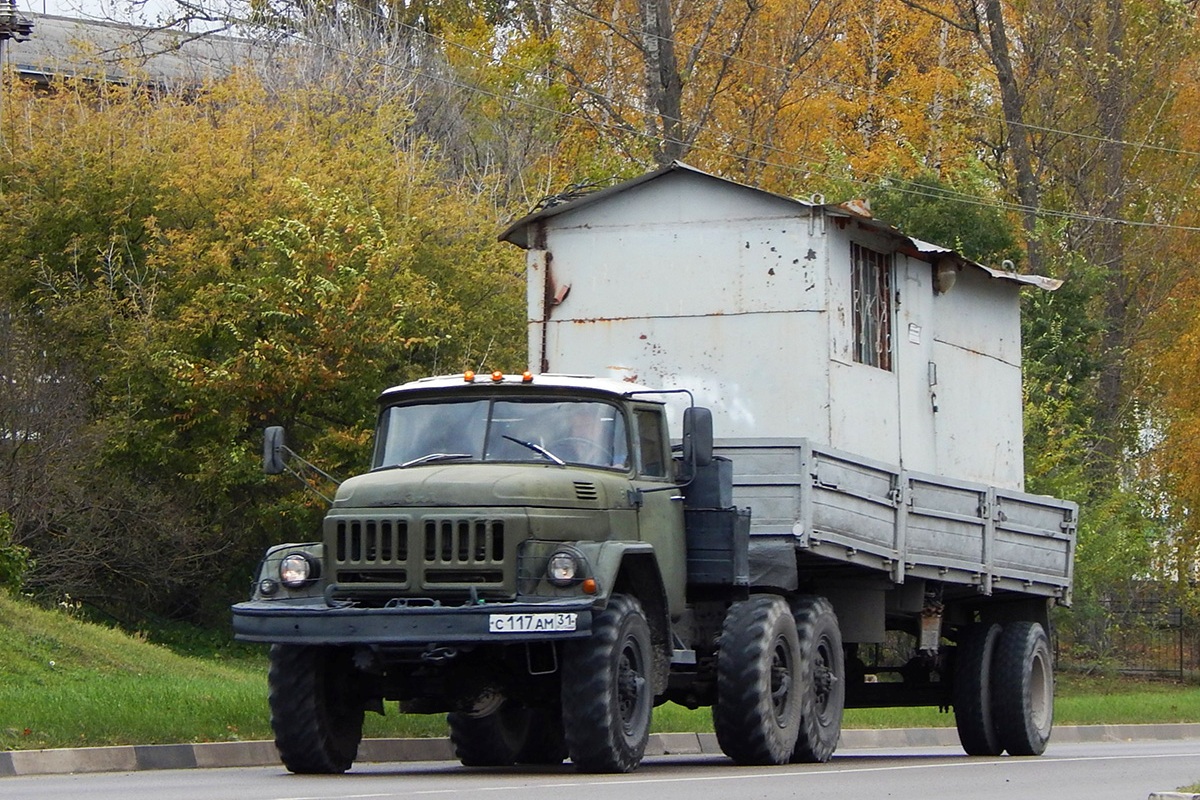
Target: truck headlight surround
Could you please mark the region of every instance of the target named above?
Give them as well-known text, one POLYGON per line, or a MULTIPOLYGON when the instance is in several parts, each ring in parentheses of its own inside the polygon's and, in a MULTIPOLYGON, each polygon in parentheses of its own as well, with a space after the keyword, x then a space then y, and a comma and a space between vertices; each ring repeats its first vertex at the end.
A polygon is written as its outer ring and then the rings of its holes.
POLYGON ((280 560, 278 569, 280 581, 286 587, 292 589, 302 588, 315 582, 320 574, 319 563, 306 554, 302 553, 291 553, 280 560))
POLYGON ((567 587, 577 584, 585 577, 587 569, 586 562, 582 555, 573 550, 561 549, 553 553, 547 561, 546 574, 548 581, 552 584, 559 587, 567 587))

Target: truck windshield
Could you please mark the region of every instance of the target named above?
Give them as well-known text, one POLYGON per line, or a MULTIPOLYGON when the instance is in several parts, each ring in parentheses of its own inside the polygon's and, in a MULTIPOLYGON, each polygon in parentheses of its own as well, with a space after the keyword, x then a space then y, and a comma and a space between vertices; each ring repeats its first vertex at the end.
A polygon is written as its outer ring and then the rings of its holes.
POLYGON ((579 465, 625 470, 630 466, 626 419, 618 406, 601 401, 523 400, 483 399, 467 401, 446 401, 403 404, 386 407, 381 417, 374 462, 374 468, 413 466, 441 461, 542 462, 579 465))

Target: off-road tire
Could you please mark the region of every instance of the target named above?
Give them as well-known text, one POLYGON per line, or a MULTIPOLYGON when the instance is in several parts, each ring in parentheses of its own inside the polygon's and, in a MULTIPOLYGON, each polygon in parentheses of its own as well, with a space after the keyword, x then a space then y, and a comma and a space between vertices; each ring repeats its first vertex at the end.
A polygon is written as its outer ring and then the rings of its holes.
POLYGON ((712 709, 714 729, 722 751, 737 763, 747 765, 776 765, 788 763, 796 743, 801 719, 803 696, 801 656, 795 621, 788 605, 782 598, 771 595, 759 595, 734 604, 726 614, 720 639, 717 663, 717 697, 712 709))
POLYGON ((562 683, 561 694, 566 745, 572 761, 579 771, 594 773, 623 773, 633 771, 641 763, 648 739, 654 697, 651 676, 653 654, 649 627, 640 603, 631 595, 613 594, 605 610, 594 616, 591 637, 563 643, 562 683))
POLYGON ((529 738, 532 717, 528 709, 516 703, 509 701, 504 703, 492 714, 479 717, 453 711, 447 715, 450 738, 455 754, 465 767, 491 767, 510 766, 516 763, 517 756, 529 738))
POLYGON ((959 739, 965 752, 973 756, 997 756, 1003 751, 994 720, 992 694, 993 670, 992 664, 1001 630, 998 624, 976 623, 966 627, 957 643, 954 668, 952 700, 959 739))
POLYGON ((275 735, 275 743, 285 767, 293 773, 310 774, 314 773, 335 774, 347 771, 355 760, 362 735, 364 705, 353 689, 355 669, 351 652, 345 648, 292 645, 273 645, 270 650, 268 682, 271 725, 275 735))
POLYGON ((795 763, 823 763, 830 759, 839 741, 845 700, 845 659, 839 625, 832 605, 826 598, 817 596, 800 596, 793 599, 792 606, 800 647, 804 694, 799 734, 790 760, 795 763))
POLYGON ((454 711, 447 716, 450 733, 450 740, 456 755, 465 767, 499 767, 517 764, 554 765, 562 763, 567 755, 559 709, 529 708, 510 701, 505 703, 493 714, 483 717, 475 717, 454 711))
POLYGON ((529 765, 559 765, 567 758, 568 754, 564 733, 561 709, 556 706, 552 708, 529 708, 530 720, 529 734, 524 745, 517 754, 515 763, 529 765))
POLYGON ((993 662, 992 685, 992 708, 1000 744, 1011 756, 1041 755, 1045 749, 1051 733, 1053 718, 1053 674, 1049 640, 1043 627, 1038 622, 1020 621, 1006 624, 1001 632, 993 662))

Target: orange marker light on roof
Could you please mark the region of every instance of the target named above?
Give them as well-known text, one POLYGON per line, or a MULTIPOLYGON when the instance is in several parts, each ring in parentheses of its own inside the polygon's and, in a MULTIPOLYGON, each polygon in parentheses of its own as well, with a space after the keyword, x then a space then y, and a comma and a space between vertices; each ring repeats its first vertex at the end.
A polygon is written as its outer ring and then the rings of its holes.
POLYGON ((475 378, 475 374, 473 370, 468 370, 464 372, 463 377, 465 382, 473 382, 475 378))
POLYGON ((522 375, 522 382, 528 383, 533 381, 533 374, 529 371, 525 371, 522 375))
POLYGON ((499 382, 503 380, 504 376, 501 371, 497 370, 492 373, 491 377, 494 382, 499 382))

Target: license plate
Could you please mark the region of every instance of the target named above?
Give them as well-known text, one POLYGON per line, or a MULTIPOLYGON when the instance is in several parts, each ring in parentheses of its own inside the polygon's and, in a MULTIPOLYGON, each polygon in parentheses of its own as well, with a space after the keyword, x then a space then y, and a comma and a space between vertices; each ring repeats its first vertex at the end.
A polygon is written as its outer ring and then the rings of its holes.
POLYGON ((489 632, 500 634, 516 634, 536 632, 564 632, 576 630, 577 613, 529 613, 527 614, 493 614, 489 616, 489 632))

